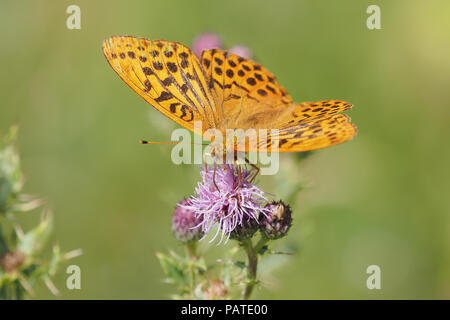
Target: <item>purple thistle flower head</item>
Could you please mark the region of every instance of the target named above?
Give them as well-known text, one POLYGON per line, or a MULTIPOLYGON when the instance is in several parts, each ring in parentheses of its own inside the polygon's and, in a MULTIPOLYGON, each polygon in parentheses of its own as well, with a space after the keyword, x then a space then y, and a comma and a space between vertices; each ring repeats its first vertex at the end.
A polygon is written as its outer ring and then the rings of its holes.
POLYGON ((237 55, 247 59, 251 59, 252 58, 252 54, 251 49, 243 45, 236 45, 229 49, 229 53, 230 52, 237 55))
POLYGON ((202 169, 202 180, 195 189, 197 195, 189 198, 187 203, 183 205, 184 208, 194 211, 197 215, 202 217, 202 221, 197 225, 207 235, 215 225, 219 228, 210 242, 214 241, 220 232, 222 237, 219 242, 220 244, 225 236, 227 242, 231 234, 235 229, 250 226, 249 220, 253 220, 257 223, 260 214, 265 215, 270 211, 262 206, 267 200, 263 191, 249 181, 254 171, 243 168, 241 175, 241 182, 239 186, 238 169, 230 165, 216 166, 215 178, 213 178, 214 172, 214 168, 202 169))
POLYGON ((172 219, 172 230, 176 238, 180 241, 186 243, 198 240, 203 236, 203 232, 200 228, 196 228, 202 221, 202 217, 198 215, 194 212, 185 207, 189 204, 189 201, 185 199, 179 203, 175 209, 172 219))
POLYGON ((213 33, 203 33, 196 37, 193 42, 192 49, 195 55, 200 58, 202 51, 205 50, 213 49, 214 48, 221 49, 222 45, 222 43, 220 38, 217 34, 213 33))

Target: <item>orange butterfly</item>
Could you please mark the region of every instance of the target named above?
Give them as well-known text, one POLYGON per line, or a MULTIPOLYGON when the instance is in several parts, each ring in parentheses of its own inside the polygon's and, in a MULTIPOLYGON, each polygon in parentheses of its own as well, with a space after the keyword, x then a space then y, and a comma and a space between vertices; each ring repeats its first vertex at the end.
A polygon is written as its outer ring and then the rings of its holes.
MULTIPOLYGON (((278 152, 294 152, 305 151, 328 147, 351 139, 356 133, 356 129, 348 116, 338 113, 351 109, 352 105, 340 100, 294 103, 284 88, 279 85, 275 77, 259 64, 222 50, 215 49, 203 51, 200 61, 189 48, 179 43, 160 40, 151 40, 129 36, 115 36, 103 41, 103 52, 110 65, 123 81, 155 108, 178 124, 211 140, 205 132, 209 129, 216 129, 224 133, 226 129, 278 129, 278 152), (201 121, 202 125, 201 130, 194 129, 194 121, 201 121)), ((245 144, 243 151, 270 151, 273 141, 269 133, 269 138, 255 144, 245 144)))

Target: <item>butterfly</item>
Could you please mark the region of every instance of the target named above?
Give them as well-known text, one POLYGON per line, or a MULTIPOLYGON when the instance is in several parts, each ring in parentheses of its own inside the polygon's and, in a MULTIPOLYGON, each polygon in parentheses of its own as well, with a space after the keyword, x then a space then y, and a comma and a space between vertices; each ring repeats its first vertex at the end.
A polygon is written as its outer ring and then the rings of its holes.
POLYGON ((278 152, 299 152, 323 148, 338 144, 351 139, 356 133, 356 128, 347 115, 340 113, 353 108, 349 102, 338 100, 294 103, 291 97, 268 70, 259 64, 226 51, 217 49, 204 50, 199 60, 189 48, 178 42, 140 38, 129 36, 115 36, 104 40, 102 47, 105 56, 110 65, 123 81, 152 106, 169 118, 186 128, 211 140, 207 133, 209 129, 215 129, 224 133, 228 129, 276 129, 277 136, 273 138, 268 130, 268 139, 260 139, 255 143, 248 143, 235 147, 247 152, 271 151, 275 140, 278 141, 278 152), (195 121, 201 121, 201 128, 194 126, 195 121))

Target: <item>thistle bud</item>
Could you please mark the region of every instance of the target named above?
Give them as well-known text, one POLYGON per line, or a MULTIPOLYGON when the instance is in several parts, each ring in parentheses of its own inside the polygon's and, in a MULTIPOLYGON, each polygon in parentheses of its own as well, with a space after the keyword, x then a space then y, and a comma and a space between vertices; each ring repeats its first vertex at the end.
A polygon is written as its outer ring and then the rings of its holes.
POLYGON ((228 292, 227 288, 222 280, 216 278, 216 279, 211 280, 209 284, 210 285, 209 287, 205 289, 205 298, 209 300, 220 299, 225 299, 228 292))
POLYGON ((184 200, 179 203, 175 209, 172 219, 172 230, 177 240, 186 243, 199 240, 203 236, 202 227, 201 229, 202 216, 197 214, 193 211, 185 207, 189 202, 188 200, 184 200))
POLYGON ((25 257, 22 251, 18 250, 14 252, 9 251, 4 254, 4 255, 0 257, 0 266, 8 273, 12 273, 16 271, 24 261, 25 257))
POLYGON ((260 224, 259 226, 262 236, 268 239, 273 240, 278 239, 284 237, 287 233, 292 224, 292 220, 291 209, 289 205, 286 205, 281 201, 269 203, 265 207, 270 212, 266 215, 260 215, 260 224))

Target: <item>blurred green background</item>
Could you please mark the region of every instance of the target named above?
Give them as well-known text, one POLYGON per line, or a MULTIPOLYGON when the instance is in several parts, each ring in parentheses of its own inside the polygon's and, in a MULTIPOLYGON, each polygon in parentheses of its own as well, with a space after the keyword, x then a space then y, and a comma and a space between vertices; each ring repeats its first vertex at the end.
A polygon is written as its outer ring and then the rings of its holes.
MULTIPOLYGON (((217 32, 227 46, 242 44, 250 47, 256 60, 272 72, 297 102, 336 98, 348 100, 356 106, 349 114, 360 131, 352 142, 316 152, 292 170, 305 187, 296 200, 293 229, 277 246, 298 248, 297 254, 272 273, 271 288, 258 289, 254 298, 281 299, 450 298, 450 147, 450 1, 377 0, 317 1, 122 1, 71 1, 2 1, 0 5, 1 47, 0 102, 0 132, 5 133, 9 125, 20 124, 19 145, 27 182, 24 190, 47 198, 55 216, 55 239, 65 251, 81 247, 85 254, 72 261, 82 269, 82 290, 65 290, 65 274, 62 268, 56 280, 64 298, 165 299, 174 290, 162 282, 163 274, 154 253, 172 248, 182 250, 170 231, 172 211, 177 201, 192 193, 199 176, 197 167, 172 164, 168 146, 143 146, 137 143, 142 138, 169 141, 172 125, 124 84, 108 65, 101 51, 101 41, 112 35, 130 35, 179 41, 189 45, 197 34, 207 31, 217 32), (382 290, 366 289, 366 267, 373 264, 380 265, 382 273, 382 290), (372 4, 380 4, 382 30, 368 30, 366 8, 372 4), (66 7, 75 3, 81 7, 81 30, 68 30, 66 7)), ((264 177, 261 184, 267 192, 277 192, 273 179, 264 177)), ((43 285, 37 289, 37 298, 53 298, 43 285)), ((205 246, 204 250, 219 256, 223 248, 205 246)), ((282 158, 281 166, 291 161, 288 156, 282 158)))

